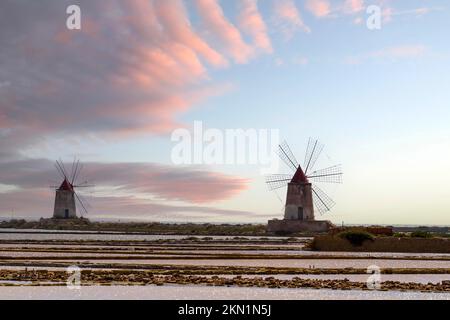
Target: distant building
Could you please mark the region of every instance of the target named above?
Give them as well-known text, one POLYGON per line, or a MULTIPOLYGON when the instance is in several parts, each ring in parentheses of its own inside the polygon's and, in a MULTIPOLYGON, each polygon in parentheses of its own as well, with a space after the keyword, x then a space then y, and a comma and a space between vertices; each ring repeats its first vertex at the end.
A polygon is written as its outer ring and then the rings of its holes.
POLYGON ((77 218, 76 211, 75 198, 75 194, 74 189, 71 183, 65 178, 61 185, 56 191, 54 209, 53 218, 60 219, 64 219, 77 218))

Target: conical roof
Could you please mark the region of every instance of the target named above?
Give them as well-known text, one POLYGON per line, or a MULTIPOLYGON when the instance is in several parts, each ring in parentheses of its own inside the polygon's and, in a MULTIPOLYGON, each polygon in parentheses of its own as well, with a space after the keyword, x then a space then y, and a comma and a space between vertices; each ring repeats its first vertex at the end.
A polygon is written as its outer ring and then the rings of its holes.
POLYGON ((65 191, 74 191, 73 189, 73 185, 66 179, 65 178, 58 190, 65 191))
POLYGON ((309 182, 307 177, 300 166, 299 166, 291 181, 291 183, 309 183, 309 182))

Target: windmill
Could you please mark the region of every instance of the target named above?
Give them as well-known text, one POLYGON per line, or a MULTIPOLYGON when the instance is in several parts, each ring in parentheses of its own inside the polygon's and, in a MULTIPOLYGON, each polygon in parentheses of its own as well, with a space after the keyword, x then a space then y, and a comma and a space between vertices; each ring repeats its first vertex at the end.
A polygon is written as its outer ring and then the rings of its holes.
POLYGON ((63 180, 60 186, 52 186, 56 191, 53 218, 58 219, 66 219, 77 218, 76 203, 78 203, 84 213, 88 213, 87 204, 76 191, 77 188, 84 188, 91 187, 87 181, 79 183, 77 182, 80 176, 83 166, 79 160, 74 160, 72 166, 71 171, 69 176, 62 161, 56 160, 55 166, 59 174, 63 180))
POLYGON ((321 214, 323 214, 331 210, 335 203, 327 194, 318 187, 316 183, 342 183, 342 174, 341 166, 337 165, 314 171, 314 167, 324 147, 319 141, 309 138, 303 165, 299 164, 287 143, 285 141, 279 145, 278 154, 281 159, 292 171, 292 174, 276 174, 265 177, 270 190, 275 190, 287 186, 287 192, 284 216, 284 220, 311 221, 315 221, 314 208, 321 214))

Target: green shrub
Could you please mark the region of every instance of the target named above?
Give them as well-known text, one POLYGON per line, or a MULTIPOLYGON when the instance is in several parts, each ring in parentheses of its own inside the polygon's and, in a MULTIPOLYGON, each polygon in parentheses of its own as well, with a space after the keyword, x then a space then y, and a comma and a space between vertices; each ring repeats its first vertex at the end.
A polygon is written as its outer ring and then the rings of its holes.
POLYGON ((398 233, 394 233, 393 237, 402 238, 402 237, 406 237, 409 236, 405 233, 401 232, 396 232, 398 233))
POLYGON ((367 240, 373 241, 375 236, 368 232, 364 231, 352 230, 354 231, 345 231, 338 234, 338 237, 348 240, 352 245, 356 246, 360 246, 367 240))
POLYGON ((415 231, 411 233, 411 237, 416 238, 431 238, 432 236, 429 232, 423 231, 415 231))

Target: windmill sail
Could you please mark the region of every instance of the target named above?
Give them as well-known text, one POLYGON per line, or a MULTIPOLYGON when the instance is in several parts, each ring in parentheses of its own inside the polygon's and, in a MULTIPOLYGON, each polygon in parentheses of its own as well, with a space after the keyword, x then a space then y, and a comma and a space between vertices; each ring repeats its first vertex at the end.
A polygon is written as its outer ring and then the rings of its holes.
POLYGON ((292 178, 292 175, 282 174, 273 174, 275 175, 270 175, 266 177, 266 182, 269 187, 269 190, 274 190, 285 187, 289 182, 292 178))
POLYGON ((74 193, 75 196, 77 201, 80 205, 86 215, 88 212, 88 211, 85 204, 78 194, 76 193, 74 193))
POLYGON ((279 145, 279 149, 278 154, 285 164, 295 172, 298 169, 299 165, 296 159, 291 150, 287 144, 285 140, 284 142, 283 142, 279 145))
POLYGON ((343 175, 341 165, 336 165, 331 167, 330 167, 319 170, 317 170, 311 173, 307 176, 309 180, 317 182, 332 183, 342 183, 342 177, 343 175))
POLYGON ((305 174, 307 174, 309 170, 312 170, 322 151, 324 147, 325 146, 318 141, 319 140, 314 140, 310 138, 308 143, 307 150, 305 156, 304 169, 305 167, 305 174))
POLYGON ((323 214, 331 210, 331 209, 335 204, 335 202, 323 191, 318 187, 313 185, 312 189, 313 193, 314 204, 316 208, 320 213, 321 214, 323 214))

